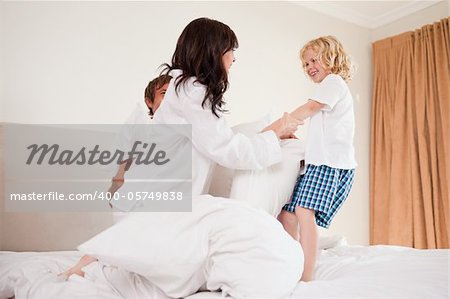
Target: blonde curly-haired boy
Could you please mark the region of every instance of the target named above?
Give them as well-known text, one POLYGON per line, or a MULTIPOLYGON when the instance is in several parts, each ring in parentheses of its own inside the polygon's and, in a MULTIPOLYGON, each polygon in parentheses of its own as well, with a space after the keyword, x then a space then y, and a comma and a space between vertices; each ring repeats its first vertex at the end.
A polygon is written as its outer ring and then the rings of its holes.
POLYGON ((356 164, 354 153, 353 141, 355 124, 354 119, 353 99, 347 84, 351 79, 353 67, 349 57, 344 50, 342 45, 334 36, 324 36, 310 41, 300 50, 300 57, 305 73, 318 87, 314 95, 303 105, 294 110, 290 115, 299 120, 310 118, 310 122, 305 154, 306 172, 298 177, 290 202, 284 206, 279 218, 285 229, 292 237, 299 241, 303 249, 305 258, 303 274, 300 280, 307 281, 313 280, 317 253, 318 234, 317 225, 325 228, 329 227, 333 218, 346 199, 353 183, 356 164))

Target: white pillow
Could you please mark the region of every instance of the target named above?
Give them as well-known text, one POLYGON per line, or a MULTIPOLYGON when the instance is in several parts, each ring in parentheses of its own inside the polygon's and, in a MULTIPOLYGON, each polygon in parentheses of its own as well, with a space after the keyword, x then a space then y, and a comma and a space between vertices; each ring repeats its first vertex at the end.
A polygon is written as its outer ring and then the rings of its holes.
POLYGON ((210 267, 208 271, 207 289, 212 290, 222 289, 223 296, 228 295, 234 298, 243 298, 268 299, 287 298, 296 286, 303 271, 303 253, 300 245, 285 231, 280 222, 263 211, 254 209, 243 203, 226 199, 222 204, 224 208, 223 212, 214 215, 210 237, 210 267))
POLYGON ((262 209, 276 218, 284 204, 290 200, 293 189, 300 170, 300 161, 304 159, 304 143, 298 139, 290 139, 286 140, 282 140, 281 146, 283 155, 282 162, 262 170, 235 170, 234 177, 230 194, 230 198, 249 203, 252 207, 262 209))
POLYGON ((239 124, 232 127, 233 132, 237 134, 238 133, 242 134, 248 137, 252 137, 256 134, 260 132, 271 123, 271 117, 270 113, 267 113, 267 114, 261 117, 254 121, 239 124))
MULTIPOLYGON (((229 198, 234 174, 234 169, 232 169, 216 164, 214 169, 212 175, 211 181, 208 193, 214 196, 229 198)), ((265 115, 257 120, 250 122, 239 124, 231 128, 235 134, 239 133, 244 135, 248 137, 252 137, 270 124, 271 120, 270 113, 265 115)))
POLYGON ((325 250, 341 246, 347 246, 348 244, 346 239, 343 235, 333 234, 329 235, 320 231, 319 230, 318 248, 321 250, 325 250))
POLYGON ((127 218, 79 246, 80 251, 98 258, 100 262, 142 275, 151 283, 163 291, 167 296, 175 298, 187 297, 199 290, 202 285, 213 291, 221 289, 224 295, 230 295, 236 298, 283 298, 293 291, 302 273, 303 259, 301 248, 285 231, 277 220, 263 212, 255 210, 244 203, 204 195, 193 198, 193 213, 131 213, 127 218))

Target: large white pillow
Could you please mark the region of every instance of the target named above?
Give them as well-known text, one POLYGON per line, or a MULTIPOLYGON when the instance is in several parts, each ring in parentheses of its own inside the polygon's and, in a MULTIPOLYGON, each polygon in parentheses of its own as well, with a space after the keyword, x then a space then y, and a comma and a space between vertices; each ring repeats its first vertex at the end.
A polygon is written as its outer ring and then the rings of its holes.
POLYGON ((202 286, 206 286, 210 290, 219 290, 235 298, 284 298, 294 289, 302 273, 303 257, 300 245, 288 235, 277 220, 263 212, 254 209, 244 203, 204 195, 193 198, 193 211, 185 213, 131 213, 127 218, 79 246, 80 251, 98 258, 100 262, 118 267, 122 269, 140 274, 170 297, 177 298, 186 297, 196 292, 202 286))
POLYGON ((251 208, 245 203, 227 199, 221 203, 225 209, 221 213, 217 213, 210 219, 214 222, 210 235, 210 255, 207 285, 207 289, 212 290, 222 289, 223 295, 229 295, 233 298, 244 298, 267 299, 288 298, 290 294, 297 284, 303 271, 303 253, 300 245, 285 231, 280 222, 263 211, 251 208))
POLYGON ((281 162, 270 167, 260 170, 235 170, 234 177, 230 194, 230 198, 249 203, 253 207, 264 210, 276 218, 283 205, 289 201, 297 178, 300 170, 300 161, 304 159, 304 155, 305 149, 303 141, 298 139, 288 139, 282 141, 281 145, 283 157, 281 162))
MULTIPOLYGON (((216 164, 214 169, 212 175, 211 181, 208 193, 214 196, 229 198, 235 170, 216 164)), ((252 137, 270 124, 271 121, 270 112, 262 117, 254 121, 250 122, 242 123, 232 127, 233 132, 236 134, 242 134, 248 137, 252 137)))

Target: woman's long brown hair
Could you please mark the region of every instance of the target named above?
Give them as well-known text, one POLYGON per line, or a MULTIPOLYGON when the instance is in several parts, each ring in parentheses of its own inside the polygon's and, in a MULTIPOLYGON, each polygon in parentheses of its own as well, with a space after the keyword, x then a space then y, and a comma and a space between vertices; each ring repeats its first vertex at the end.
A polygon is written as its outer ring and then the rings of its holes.
POLYGON ((174 69, 180 69, 184 73, 176 80, 175 87, 176 90, 191 77, 195 77, 198 82, 206 87, 206 93, 202 103, 202 108, 209 103, 212 113, 217 117, 219 117, 218 111, 222 112, 226 111, 223 107, 225 103, 223 96, 229 85, 227 71, 224 67, 222 57, 228 51, 238 48, 238 41, 236 36, 229 26, 218 21, 206 18, 200 18, 190 22, 185 28, 178 40, 176 48, 172 58, 171 65, 167 64, 163 65, 163 73, 168 73, 174 69))

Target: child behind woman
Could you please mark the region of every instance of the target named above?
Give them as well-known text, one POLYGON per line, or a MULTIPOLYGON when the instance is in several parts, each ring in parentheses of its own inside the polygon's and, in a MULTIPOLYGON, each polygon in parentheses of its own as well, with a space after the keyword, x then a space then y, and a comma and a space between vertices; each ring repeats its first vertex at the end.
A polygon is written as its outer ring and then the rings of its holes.
POLYGON ((310 41, 300 50, 300 56, 305 72, 318 86, 314 95, 304 104, 290 114, 295 118, 301 120, 310 118, 308 137, 306 144, 305 162, 307 166, 305 174, 299 177, 295 186, 290 203, 284 206, 279 218, 287 232, 297 240, 299 240, 304 252, 305 258, 304 270, 301 281, 312 281, 317 253, 318 234, 316 225, 328 228, 333 218, 349 194, 354 178, 354 170, 356 166, 353 143, 355 125, 354 121, 353 100, 346 82, 350 81, 352 66, 349 58, 340 42, 334 36, 324 36, 310 41))
MULTIPOLYGON (((149 123, 154 114, 159 107, 164 97, 168 85, 172 77, 165 75, 161 75, 149 82, 144 92, 144 100, 145 108, 142 107, 141 102, 138 104, 135 110, 130 116, 127 121, 128 124, 144 124, 149 123)), ((85 254, 76 265, 58 275, 61 280, 66 280, 73 274, 84 276, 82 268, 97 260, 96 258, 85 254)), ((127 161, 126 161, 120 165, 115 175, 112 179, 112 183, 107 193, 113 194, 123 186, 124 182, 124 176, 126 171, 127 161)), ((115 223, 122 219, 126 213, 118 212, 113 212, 113 218, 115 223)), ((111 209, 113 206, 110 201, 111 209)))

